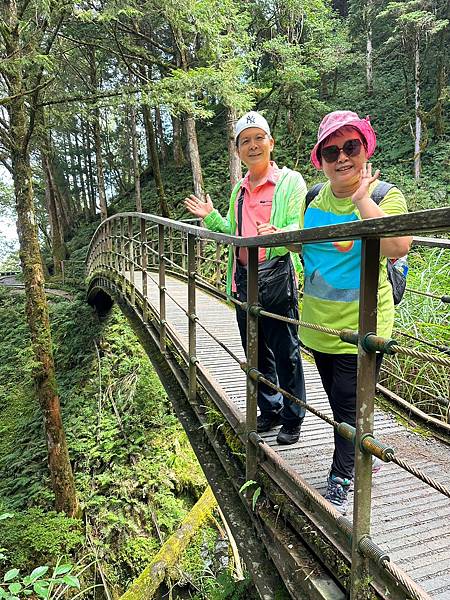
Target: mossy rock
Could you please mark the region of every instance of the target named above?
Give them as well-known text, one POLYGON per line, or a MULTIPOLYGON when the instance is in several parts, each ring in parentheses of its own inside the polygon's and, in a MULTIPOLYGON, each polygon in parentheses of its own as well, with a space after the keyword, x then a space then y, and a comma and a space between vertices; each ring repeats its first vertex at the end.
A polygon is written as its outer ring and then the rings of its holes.
POLYGON ((6 567, 14 566, 24 572, 29 572, 37 566, 47 564, 55 564, 58 558, 68 555, 81 548, 84 542, 84 537, 81 520, 70 518, 61 513, 47 512, 39 508, 31 508, 25 511, 14 513, 12 517, 0 521, 0 537, 2 550, 6 557, 6 567))

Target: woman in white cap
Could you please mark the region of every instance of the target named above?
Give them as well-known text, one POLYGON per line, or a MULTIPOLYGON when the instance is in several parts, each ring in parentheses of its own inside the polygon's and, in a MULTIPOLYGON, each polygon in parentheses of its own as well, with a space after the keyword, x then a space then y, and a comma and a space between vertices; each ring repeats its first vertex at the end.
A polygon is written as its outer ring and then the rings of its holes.
MULTIPOLYGON (((387 191, 382 199, 374 192, 380 184, 378 170, 372 175, 371 165, 367 162, 376 148, 376 136, 368 118, 360 119, 356 113, 349 111, 335 111, 325 116, 320 125, 317 142, 311 153, 311 161, 316 168, 322 170, 328 180, 308 205, 304 214, 304 227, 308 228, 398 214, 407 213, 405 198, 397 187, 382 183, 387 191)), ((358 329, 361 242, 356 240, 306 244, 302 248, 305 274, 302 321, 337 329, 358 329)), ((356 401, 357 348, 334 336, 300 327, 300 338, 303 344, 312 350, 336 421, 355 425, 356 401)), ((386 338, 391 335, 394 316, 392 289, 386 274, 386 257, 397 258, 408 253, 411 237, 383 238, 380 243, 380 270, 378 299, 378 334, 386 338)), ((347 497, 354 470, 354 445, 335 433, 335 447, 332 465, 328 476, 326 498, 332 502, 339 511, 345 514, 348 504, 347 497)), ((381 363, 381 354, 376 362, 378 370, 381 363)))
MULTIPOLYGON (((247 237, 297 229, 300 210, 304 205, 306 186, 301 174, 285 167, 281 169, 270 159, 274 144, 268 122, 261 114, 251 111, 237 121, 235 129, 236 152, 248 169, 247 175, 232 189, 227 217, 222 217, 214 207, 208 194, 205 203, 193 195, 185 199, 185 206, 194 215, 204 220, 205 226, 214 231, 247 237)), ((300 399, 305 400, 305 387, 296 326, 291 324, 260 316, 259 323, 258 370, 269 380, 300 399)), ((287 247, 259 249, 260 301, 265 309, 294 319, 298 319, 298 306, 297 289, 293 264, 287 247), (261 282, 268 282, 264 285, 265 293, 261 294, 261 282)), ((277 436, 277 442, 281 444, 292 444, 298 441, 305 410, 262 383, 258 387, 258 404, 260 411, 257 421, 257 432, 269 431, 281 422, 282 426, 277 436)), ((246 301, 246 280, 247 248, 240 248, 234 253, 230 246, 227 277, 227 295, 233 295, 242 301, 246 301)), ((243 347, 246 348, 246 312, 237 306, 236 313, 243 347)), ((294 262, 298 265, 298 256, 294 254, 294 262)))

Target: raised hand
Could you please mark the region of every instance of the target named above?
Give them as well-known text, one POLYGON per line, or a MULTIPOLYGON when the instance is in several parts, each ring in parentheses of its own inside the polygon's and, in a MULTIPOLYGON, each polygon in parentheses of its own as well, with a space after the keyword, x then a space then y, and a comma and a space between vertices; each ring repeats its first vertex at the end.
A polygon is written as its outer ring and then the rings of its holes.
POLYGON ((366 162, 361 169, 359 187, 356 191, 351 198, 354 204, 356 205, 363 200, 369 197, 369 188, 372 183, 380 176, 380 171, 377 169, 372 177, 372 167, 371 163, 366 162))
POLYGON ((203 218, 207 216, 214 208, 211 200, 209 195, 207 193, 204 202, 194 195, 193 194, 184 199, 184 204, 188 211, 198 218, 203 218))
POLYGON ((262 223, 258 221, 256 222, 257 228, 257 234, 260 235, 266 235, 275 233, 281 230, 278 229, 278 228, 273 225, 269 223, 262 223))

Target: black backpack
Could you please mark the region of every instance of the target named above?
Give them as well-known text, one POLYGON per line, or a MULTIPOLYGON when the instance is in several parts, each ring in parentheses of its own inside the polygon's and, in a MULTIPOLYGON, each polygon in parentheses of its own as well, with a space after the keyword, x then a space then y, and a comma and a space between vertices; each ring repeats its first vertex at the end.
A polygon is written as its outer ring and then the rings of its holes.
MULTIPOLYGON (((392 288, 394 304, 399 304, 403 297, 406 286, 406 276, 394 266, 395 260, 387 259, 387 276, 392 288)), ((397 186, 384 181, 379 181, 378 185, 376 186, 371 195, 372 200, 378 205, 379 205, 390 189, 397 186)), ((305 213, 309 205, 318 194, 325 183, 316 183, 307 193, 305 203, 305 213)))

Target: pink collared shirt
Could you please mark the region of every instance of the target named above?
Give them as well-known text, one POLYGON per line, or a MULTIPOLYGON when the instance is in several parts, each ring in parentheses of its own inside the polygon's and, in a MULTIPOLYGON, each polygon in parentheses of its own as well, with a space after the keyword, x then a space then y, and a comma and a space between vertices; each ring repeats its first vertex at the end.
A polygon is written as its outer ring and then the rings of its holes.
MULTIPOLYGON (((269 223, 271 214, 274 191, 280 175, 280 170, 275 162, 271 161, 265 180, 252 190, 250 190, 249 175, 248 171, 242 182, 241 187, 245 190, 243 199, 242 218, 242 237, 252 237, 257 236, 257 222, 262 223, 269 223)), ((239 251, 239 262, 245 266, 248 261, 248 253, 247 248, 241 247, 239 251)), ((258 258, 259 262, 264 262, 266 259, 266 248, 260 248, 258 258)), ((240 193, 239 189, 236 199, 235 206, 235 214, 236 224, 238 223, 238 200, 240 193)), ((236 291, 234 278, 235 266, 235 262, 233 266, 232 290, 236 291)), ((236 226, 236 235, 238 235, 238 227, 236 226)))

